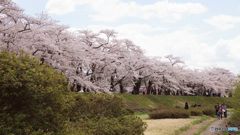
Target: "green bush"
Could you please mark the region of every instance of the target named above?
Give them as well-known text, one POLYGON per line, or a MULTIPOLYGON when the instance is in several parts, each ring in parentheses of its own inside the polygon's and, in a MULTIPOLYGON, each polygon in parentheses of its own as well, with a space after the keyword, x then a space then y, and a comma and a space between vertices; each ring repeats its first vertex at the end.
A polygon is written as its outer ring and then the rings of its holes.
POLYGON ((234 110, 232 115, 230 119, 231 124, 233 124, 235 126, 239 127, 240 125, 240 82, 239 82, 234 86, 236 86, 235 91, 233 94, 233 100, 232 102, 234 103, 232 103, 234 110))
POLYGON ((72 134, 76 134, 77 135, 81 133, 88 134, 109 135, 123 135, 121 134, 130 135, 143 135, 143 133, 147 126, 139 117, 133 115, 129 115, 127 116, 123 116, 116 118, 109 118, 102 116, 97 117, 93 118, 84 118, 80 119, 73 123, 69 124, 68 129, 66 133, 72 134))
POLYGON ((0 134, 16 134, 23 135, 28 134, 32 135, 69 134, 97 134, 101 135, 108 134, 143 134, 143 132, 146 128, 146 124, 140 118, 133 115, 124 115, 134 112, 130 109, 124 108, 126 104, 120 96, 104 93, 93 94, 91 93, 79 93, 71 92, 68 88, 68 83, 64 75, 60 74, 55 70, 51 69, 48 64, 41 65, 39 60, 36 58, 31 58, 29 54, 25 54, 22 50, 18 58, 15 53, 10 53, 4 50, 0 55, 0 130, 0 134), (69 118, 73 118, 73 121, 69 122, 69 118))
POLYGON ((64 75, 60 74, 55 70, 51 69, 47 64, 40 65, 40 61, 36 58, 31 58, 29 54, 25 54, 22 50, 18 56, 14 53, 10 53, 6 51, 0 52, 0 122, 0 134, 28 134, 32 132, 44 133, 49 132, 61 133, 64 128, 64 122, 68 119, 68 115, 70 111, 69 107, 72 100, 72 98, 68 95, 69 91, 67 87, 68 83, 64 75))
POLYGON ((226 107, 229 108, 233 108, 232 103, 225 103, 226 107))
POLYGON ((129 115, 130 114, 134 114, 135 110, 134 112, 134 109, 130 108, 126 108, 126 109, 129 115))
POLYGON ((202 113, 205 115, 209 115, 207 116, 214 115, 216 114, 216 111, 214 107, 205 107, 202 109, 202 113))
POLYGON ((105 93, 91 94, 93 93, 76 93, 74 95, 75 101, 75 105, 72 109, 71 118, 73 118, 73 123, 70 124, 74 127, 68 126, 67 132, 72 134, 76 132, 76 134, 80 132, 86 134, 95 134, 104 135, 110 134, 108 135, 115 134, 143 134, 143 132, 146 128, 146 124, 140 118, 133 115, 128 115, 134 113, 134 109, 125 108, 125 103, 122 97, 105 93))
POLYGON ((91 118, 96 117, 96 115, 99 115, 107 117, 118 117, 122 116, 126 113, 125 110, 125 103, 122 97, 116 96, 118 95, 113 95, 105 93, 99 93, 95 94, 91 93, 76 93, 73 95, 75 99, 75 105, 72 109, 71 118, 76 118, 84 116, 91 118))
POLYGON ((191 115, 192 116, 202 116, 203 114, 202 110, 192 110, 190 111, 191 115))
POLYGON ((181 109, 177 109, 171 108, 173 109, 165 109, 153 111, 148 113, 149 117, 152 119, 156 119, 171 118, 189 118, 190 114, 190 112, 186 110, 181 109))

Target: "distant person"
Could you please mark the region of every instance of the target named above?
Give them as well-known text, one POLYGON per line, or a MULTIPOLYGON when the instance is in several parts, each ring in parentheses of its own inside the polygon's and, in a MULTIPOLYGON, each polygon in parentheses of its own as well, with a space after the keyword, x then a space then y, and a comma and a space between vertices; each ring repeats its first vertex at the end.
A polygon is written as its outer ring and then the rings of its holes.
POLYGON ((84 86, 83 91, 86 92, 86 88, 84 86))
POLYGON ((133 89, 132 94, 135 94, 134 90, 133 89))
POLYGON ((218 108, 218 118, 219 120, 221 115, 221 121, 222 119, 222 108, 221 103, 218 108))
POLYGON ((224 111, 224 117, 227 118, 227 108, 225 104, 223 102, 222 108, 224 111))
POLYGON ((143 90, 143 95, 145 95, 145 87, 143 90))
POLYGON ((217 103, 217 105, 215 107, 216 111, 216 115, 218 115, 218 111, 219 103, 217 103))
POLYGON ((199 103, 196 105, 199 107, 202 105, 199 103))
POLYGON ((154 95, 156 95, 156 89, 154 89, 154 95))
POLYGON ((153 95, 153 88, 151 91, 151 95, 153 95))
POLYGON ((185 108, 186 109, 188 109, 188 103, 186 101, 185 108))
POLYGON ((194 107, 197 107, 197 104, 195 103, 194 107))

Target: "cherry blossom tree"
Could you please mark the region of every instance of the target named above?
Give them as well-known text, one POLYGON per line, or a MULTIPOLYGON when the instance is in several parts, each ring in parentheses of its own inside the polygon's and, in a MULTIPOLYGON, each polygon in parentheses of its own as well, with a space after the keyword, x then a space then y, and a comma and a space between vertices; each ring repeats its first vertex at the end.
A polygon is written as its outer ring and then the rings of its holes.
POLYGON ((120 88, 120 93, 124 93, 124 89, 126 81, 128 86, 132 87, 136 94, 138 94, 143 81, 148 89, 146 94, 150 94, 150 90, 153 86, 158 89, 158 94, 164 93, 168 95, 172 93, 175 95, 182 95, 200 93, 204 95, 208 94, 217 93, 227 97, 226 91, 233 92, 234 88, 232 85, 237 81, 239 81, 238 77, 226 69, 215 67, 211 67, 200 70, 188 68, 180 58, 169 55, 163 57, 169 61, 164 61, 159 57, 155 57, 151 58, 146 56, 143 49, 136 45, 130 39, 117 39, 117 31, 105 29, 95 33, 90 30, 81 30, 70 32, 68 26, 64 25, 59 25, 58 21, 54 20, 46 13, 37 14, 34 17, 24 14, 24 10, 11 0, 0 0, 0 51, 5 50, 18 53, 22 49, 32 55, 32 57, 39 57, 42 63, 47 63, 53 68, 58 70, 65 75, 69 82, 69 87, 73 92, 75 88, 79 91, 82 89, 93 92, 103 92, 101 91, 112 92, 118 84, 120 88))

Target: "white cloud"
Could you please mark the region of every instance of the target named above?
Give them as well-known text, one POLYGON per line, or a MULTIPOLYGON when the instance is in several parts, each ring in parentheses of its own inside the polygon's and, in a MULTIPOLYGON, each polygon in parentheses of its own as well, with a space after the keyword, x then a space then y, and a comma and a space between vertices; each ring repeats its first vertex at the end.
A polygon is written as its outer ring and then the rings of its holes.
POLYGON ((193 14, 199 14, 207 11, 208 9, 204 6, 198 3, 174 3, 168 2, 168 0, 156 2, 155 4, 147 5, 140 5, 134 2, 123 2, 119 0, 110 0, 112 1, 106 0, 49 0, 47 4, 46 5, 46 9, 47 9, 49 13, 54 14, 60 15, 69 13, 75 11, 75 7, 78 5, 88 5, 92 11, 96 12, 96 14, 91 14, 90 17, 91 17, 95 20, 100 21, 111 22, 123 17, 135 17, 143 19, 158 18, 163 19, 166 21, 171 21, 171 22, 182 19, 185 16, 193 14))
POLYGON ((214 16, 210 19, 204 19, 204 23, 205 22, 216 27, 221 30, 226 30, 231 29, 235 27, 235 24, 240 23, 240 16, 238 17, 236 17, 228 15, 217 15, 219 16, 214 16))
POLYGON ((239 61, 240 59, 240 52, 239 54, 240 48, 240 44, 239 46, 240 40, 240 36, 239 36, 235 38, 230 40, 225 40, 221 39, 217 42, 216 47, 217 48, 221 48, 222 50, 223 52, 223 50, 227 53, 226 56, 237 61, 239 61))

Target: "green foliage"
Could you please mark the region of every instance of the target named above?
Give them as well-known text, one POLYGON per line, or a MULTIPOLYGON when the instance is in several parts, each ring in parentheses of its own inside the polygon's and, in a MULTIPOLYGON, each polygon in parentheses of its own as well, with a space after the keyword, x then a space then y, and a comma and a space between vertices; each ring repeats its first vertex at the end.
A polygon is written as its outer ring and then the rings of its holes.
POLYGON ((212 116, 210 115, 215 115, 216 113, 215 108, 210 106, 206 106, 208 107, 204 107, 202 110, 203 114, 205 115, 212 116))
POLYGON ((228 94, 228 97, 232 97, 232 93, 230 91, 228 94))
POLYGON ((55 70, 51 69, 49 65, 45 64, 41 65, 39 60, 36 58, 31 58, 29 54, 25 54, 22 50, 18 58, 15 53, 10 53, 4 50, 0 55, 0 130, 0 134, 42 135, 61 134, 97 134, 101 135, 110 134, 143 134, 143 132, 146 128, 146 124, 138 117, 133 114, 134 110, 125 108, 126 104, 122 97, 105 93, 92 94, 92 93, 74 93, 67 89, 68 83, 64 75, 60 74, 55 70), (74 120, 70 122, 68 121, 70 117, 74 120))
POLYGON ((124 100, 120 97, 116 95, 112 95, 105 93, 91 94, 93 93, 77 93, 73 95, 75 99, 75 105, 72 109, 71 118, 73 118, 73 123, 70 124, 73 126, 68 126, 68 131, 66 132, 72 133, 76 133, 81 132, 85 134, 97 134, 101 135, 122 134, 143 134, 143 132, 146 128, 146 124, 138 117, 134 115, 128 115, 130 114, 134 114, 134 109, 126 109, 124 100))
POLYGON ((192 116, 202 116, 203 114, 202 110, 192 110, 190 111, 191 115, 192 116))
POLYGON ((148 114, 151 119, 155 119, 170 118, 189 118, 190 114, 189 111, 181 109, 171 108, 173 109, 163 109, 150 112, 148 114))
POLYGON ((17 134, 28 134, 32 132, 38 132, 40 135, 40 132, 60 132, 63 130, 63 126, 67 118, 69 111, 69 104, 66 103, 72 100, 68 95, 69 91, 67 87, 67 81, 64 75, 60 74, 55 70, 51 69, 47 64, 40 65, 39 59, 35 58, 31 58, 29 54, 25 54, 22 50, 17 58, 16 53, 10 53, 6 51, 0 52, 0 121, 0 134, 8 134, 12 133, 17 134))
POLYGON ((78 117, 82 117, 83 115, 89 118, 97 117, 95 116, 98 115, 99 115, 107 117, 119 117, 124 115, 126 109, 123 107, 125 107, 125 103, 122 97, 116 96, 118 95, 113 95, 105 93, 99 93, 95 94, 91 93, 78 93, 74 94, 75 101, 75 105, 72 109, 71 117, 73 118, 74 116, 77 120, 78 117))
POLYGON ((67 133, 72 134, 76 133, 74 134, 78 135, 80 133, 89 134, 108 135, 120 135, 124 134, 129 135, 142 135, 147 126, 139 117, 132 115, 123 116, 115 118, 115 117, 110 118, 108 117, 100 116, 99 114, 99 117, 91 118, 87 118, 87 117, 80 119, 73 123, 69 124, 68 129, 69 129, 67 133))
POLYGON ((134 109, 130 108, 126 108, 126 109, 129 115, 130 114, 134 114, 135 110, 134 112, 134 109))
POLYGON ((231 123, 236 126, 240 126, 240 82, 239 82, 237 83, 236 84, 236 88, 234 93, 233 94, 233 104, 234 112, 231 117, 230 120, 231 123))

